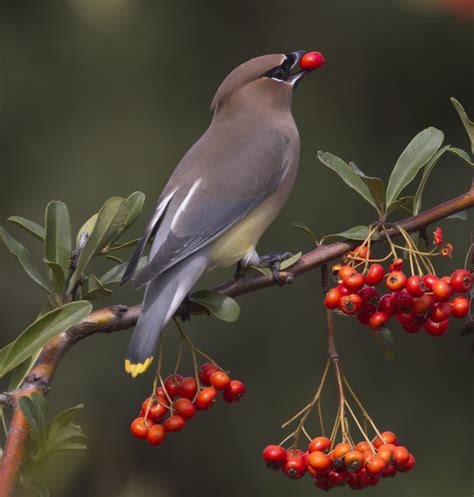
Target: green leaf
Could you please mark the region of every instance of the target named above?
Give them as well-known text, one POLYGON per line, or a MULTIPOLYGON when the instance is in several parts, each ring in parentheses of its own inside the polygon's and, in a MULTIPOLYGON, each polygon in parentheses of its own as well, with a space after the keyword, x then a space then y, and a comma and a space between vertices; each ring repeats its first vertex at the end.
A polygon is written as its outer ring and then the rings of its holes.
POLYGON ((44 259, 45 264, 48 266, 50 273, 50 280, 53 282, 56 295, 59 297, 63 295, 65 278, 64 268, 55 262, 49 261, 44 259))
MULTIPOLYGON (((102 284, 106 286, 111 284, 120 283, 120 282, 129 262, 125 262, 112 268, 104 274, 99 278, 102 284)), ((147 255, 140 258, 137 268, 137 271, 140 271, 146 264, 148 259, 147 255)))
POLYGON ((450 147, 448 151, 456 155, 467 163, 469 166, 474 168, 474 163, 471 158, 467 152, 461 149, 453 147, 450 147))
POLYGON ((87 240, 90 236, 95 226, 98 217, 98 213, 93 214, 83 225, 78 232, 76 238, 76 249, 82 247, 80 246, 84 243, 83 239, 87 240))
POLYGON ((88 276, 86 284, 82 288, 81 295, 83 300, 92 300, 98 298, 105 297, 113 293, 113 291, 105 287, 97 277, 93 274, 88 276))
POLYGON ((458 212, 444 218, 444 220, 457 220, 466 221, 468 218, 468 212, 465 210, 463 210, 458 212))
POLYGON ((53 449, 55 452, 60 451, 84 450, 86 450, 87 448, 88 447, 84 444, 77 442, 70 442, 68 443, 64 443, 57 447, 53 449))
POLYGON ((106 253, 105 258, 115 263, 116 264, 121 265, 119 264, 124 264, 125 261, 121 259, 118 257, 111 255, 107 254, 106 253))
POLYGON ((295 254, 291 257, 282 261, 280 265, 280 271, 283 271, 294 265, 300 258, 302 256, 302 252, 297 252, 299 253, 295 254))
POLYGON ((129 196, 127 200, 127 205, 129 210, 127 217, 121 230, 116 235, 115 239, 119 239, 135 222, 141 214, 145 200, 145 194, 139 191, 136 191, 129 196))
POLYGON ((396 163, 391 174, 387 187, 386 200, 387 207, 397 200, 400 194, 403 190, 415 177, 420 169, 426 165, 440 147, 444 139, 443 133, 435 128, 429 127, 418 134, 414 137, 402 153, 396 163))
MULTIPOLYGON (((63 282, 68 273, 72 252, 71 229, 71 224, 69 214, 67 207, 63 202, 57 201, 52 201, 47 205, 45 219, 46 232, 45 245, 45 251, 44 255, 46 260, 59 266, 62 270, 63 275, 61 279, 56 270, 52 271, 55 278, 55 284, 58 285, 57 277, 63 282)), ((62 284, 60 286, 62 290, 62 284)))
POLYGON ((318 153, 318 157, 320 161, 339 175, 348 186, 357 192, 379 212, 376 201, 372 195, 368 187, 362 178, 346 163, 338 157, 330 153, 319 151, 318 153))
POLYGON ((383 212, 385 208, 385 187, 384 183, 381 178, 375 177, 369 177, 353 162, 348 163, 357 175, 358 174, 364 181, 369 189, 371 194, 374 199, 378 209, 381 212, 383 212))
POLYGON ((59 413, 54 419, 51 424, 49 432, 51 434, 53 434, 60 429, 65 427, 72 423, 81 409, 83 410, 84 404, 77 404, 77 405, 67 409, 59 413))
POLYGON ((45 238, 46 234, 46 229, 36 223, 35 222, 25 218, 17 216, 11 216, 6 220, 15 224, 20 227, 39 240, 43 242, 45 238))
POLYGON ((69 442, 69 443, 73 440, 79 438, 86 438, 80 426, 71 423, 64 427, 57 429, 46 437, 44 444, 44 447, 42 447, 43 457, 50 455, 50 453, 60 450, 69 450, 63 447, 69 442))
POLYGON ((21 473, 19 481, 21 485, 29 490, 33 491, 38 497, 49 497, 50 495, 49 490, 40 482, 25 473, 21 473))
POLYGON ((4 228, 0 226, 0 240, 17 260, 31 279, 44 288, 48 293, 52 293, 49 287, 49 283, 43 275, 38 271, 33 262, 30 252, 19 242, 10 235, 4 228))
POLYGON ((36 412, 35 407, 31 398, 27 396, 19 397, 18 403, 21 410, 32 430, 40 432, 40 424, 36 412))
POLYGON ((469 119, 465 110, 462 105, 458 100, 451 96, 451 101, 459 115, 464 126, 468 134, 470 140, 472 153, 474 154, 474 123, 469 119))
POLYGON ((298 222, 293 222, 292 225, 306 233, 310 236, 315 244, 318 244, 318 240, 316 236, 310 228, 306 225, 302 223, 298 222))
POLYGON ((38 392, 32 392, 31 399, 33 403, 35 415, 38 423, 38 431, 40 431, 42 436, 46 438, 46 420, 48 405, 46 398, 38 392))
POLYGON ((105 202, 99 212, 94 228, 83 249, 80 254, 77 265, 77 268, 69 284, 68 293, 72 290, 79 279, 81 274, 94 255, 109 244, 112 239, 122 227, 128 214, 128 209, 127 200, 119 197, 113 197, 105 202))
MULTIPOLYGON (((91 311, 92 307, 89 302, 81 301, 66 304, 62 307, 57 308, 43 316, 27 327, 16 339, 12 344, 7 345, 8 350, 7 354, 0 367, 0 377, 3 376, 41 349, 48 341, 71 327, 80 323, 91 311)), ((0 359, 2 357, 3 348, 0 352, 0 359)))
POLYGON ((190 295, 189 299, 193 302, 197 303, 204 307, 219 319, 229 322, 233 322, 238 319, 240 312, 240 308, 237 302, 233 299, 220 293, 208 290, 201 290, 203 291, 198 291, 190 295))
POLYGON ((387 328, 374 332, 375 338, 385 357, 387 361, 392 362, 395 356, 395 343, 392 332, 387 328))
POLYGON ((119 244, 114 244, 106 248, 106 253, 108 254, 115 251, 134 246, 138 243, 139 239, 137 238, 138 239, 133 239, 129 241, 119 244))
POLYGON ((413 209, 413 214, 415 215, 419 213, 421 209, 422 201, 422 195, 428 179, 432 171, 441 157, 450 147, 450 145, 446 145, 435 153, 426 166, 423 171, 423 174, 418 187, 414 198, 413 209))
MULTIPOLYGON (((322 238, 324 239, 332 237, 338 237, 353 240, 364 240, 368 237, 369 231, 369 226, 359 225, 351 228, 345 231, 339 233, 326 235, 322 238)), ((372 235, 372 240, 375 240, 379 238, 378 232, 372 235)))
POLYGON ((413 208, 414 196, 406 196, 404 197, 400 197, 389 206, 386 212, 387 218, 391 214, 397 210, 402 210, 407 211, 411 216, 413 212, 413 208))

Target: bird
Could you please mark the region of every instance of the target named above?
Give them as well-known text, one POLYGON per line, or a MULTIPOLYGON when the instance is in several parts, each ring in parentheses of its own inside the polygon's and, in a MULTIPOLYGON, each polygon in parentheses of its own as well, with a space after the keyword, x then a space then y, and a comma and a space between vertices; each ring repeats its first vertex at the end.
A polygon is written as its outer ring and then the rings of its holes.
POLYGON ((131 279, 134 289, 145 287, 142 309, 130 341, 125 361, 125 369, 133 378, 145 372, 152 362, 161 330, 172 317, 203 273, 221 267, 227 267, 237 263, 239 268, 251 265, 269 265, 277 278, 277 268, 283 254, 274 253, 260 258, 256 251, 257 242, 285 204, 294 185, 299 162, 300 138, 291 110, 293 93, 301 78, 323 64, 324 58, 320 52, 299 50, 285 54, 272 54, 255 57, 240 65, 230 72, 220 85, 211 103, 212 119, 209 127, 179 162, 159 197, 156 208, 131 256, 121 281, 122 286, 131 279), (152 240, 151 248, 145 264, 139 264, 146 246, 152 240))

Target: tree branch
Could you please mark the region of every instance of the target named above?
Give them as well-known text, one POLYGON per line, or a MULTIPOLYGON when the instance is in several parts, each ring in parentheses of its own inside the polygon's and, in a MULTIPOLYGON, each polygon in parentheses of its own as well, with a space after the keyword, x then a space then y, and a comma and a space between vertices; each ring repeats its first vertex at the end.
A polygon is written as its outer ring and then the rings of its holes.
MULTIPOLYGON (((109 333, 130 328, 135 325, 142 307, 138 305, 129 308, 122 306, 114 306, 93 311, 82 323, 64 332, 49 342, 43 349, 32 370, 19 389, 10 393, 14 406, 14 410, 0 466, 0 497, 11 497, 19 477, 24 456, 29 427, 18 405, 18 399, 23 396, 29 396, 36 391, 47 395, 52 378, 64 355, 71 346, 88 336, 98 333, 109 333)), ((326 245, 322 245, 304 255, 292 266, 280 274, 283 282, 290 283, 297 277, 323 264, 340 257, 360 244, 354 241, 342 241, 326 245)), ((414 216, 395 223, 409 232, 423 231, 428 225, 460 211, 474 207, 474 187, 466 193, 414 216)), ((212 289, 232 298, 277 284, 272 276, 255 273, 231 280, 212 289)), ((191 303, 190 309, 185 310, 193 314, 202 314, 206 311, 197 304, 191 303)), ((396 239, 400 234, 395 226, 388 230, 389 236, 396 239)), ((181 307, 175 315, 179 317, 185 317, 187 312, 181 307)), ((371 243, 378 243, 384 241, 385 237, 382 232, 379 239, 371 243)))

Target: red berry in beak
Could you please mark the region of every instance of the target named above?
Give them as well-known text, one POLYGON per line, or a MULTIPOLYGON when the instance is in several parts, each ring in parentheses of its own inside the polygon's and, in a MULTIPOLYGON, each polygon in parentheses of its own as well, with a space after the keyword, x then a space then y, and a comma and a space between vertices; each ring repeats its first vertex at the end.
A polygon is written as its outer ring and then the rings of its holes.
POLYGON ((304 70, 313 70, 323 65, 325 61, 324 56, 320 52, 315 51, 309 52, 304 55, 303 56, 300 61, 300 67, 304 70))

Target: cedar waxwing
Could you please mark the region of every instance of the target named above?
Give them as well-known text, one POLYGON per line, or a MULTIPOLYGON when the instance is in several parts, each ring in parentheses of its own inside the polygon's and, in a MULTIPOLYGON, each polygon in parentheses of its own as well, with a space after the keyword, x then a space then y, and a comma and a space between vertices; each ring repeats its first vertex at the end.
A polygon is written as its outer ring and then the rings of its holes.
POLYGON ((238 262, 240 266, 279 262, 279 256, 260 258, 255 250, 258 240, 285 204, 294 183, 298 167, 300 146, 299 135, 291 111, 291 102, 294 90, 301 77, 323 63, 324 59, 318 52, 297 51, 289 54, 274 54, 257 57, 237 67, 223 81, 212 101, 213 120, 207 130, 185 155, 176 168, 160 196, 156 209, 132 255, 121 284, 131 279, 135 288, 146 286, 143 307, 131 339, 125 364, 125 370, 134 377, 146 370, 152 361, 159 335, 202 274, 216 267, 226 267, 238 262), (152 237, 153 241, 146 265, 137 271, 138 262, 146 244, 152 237))

